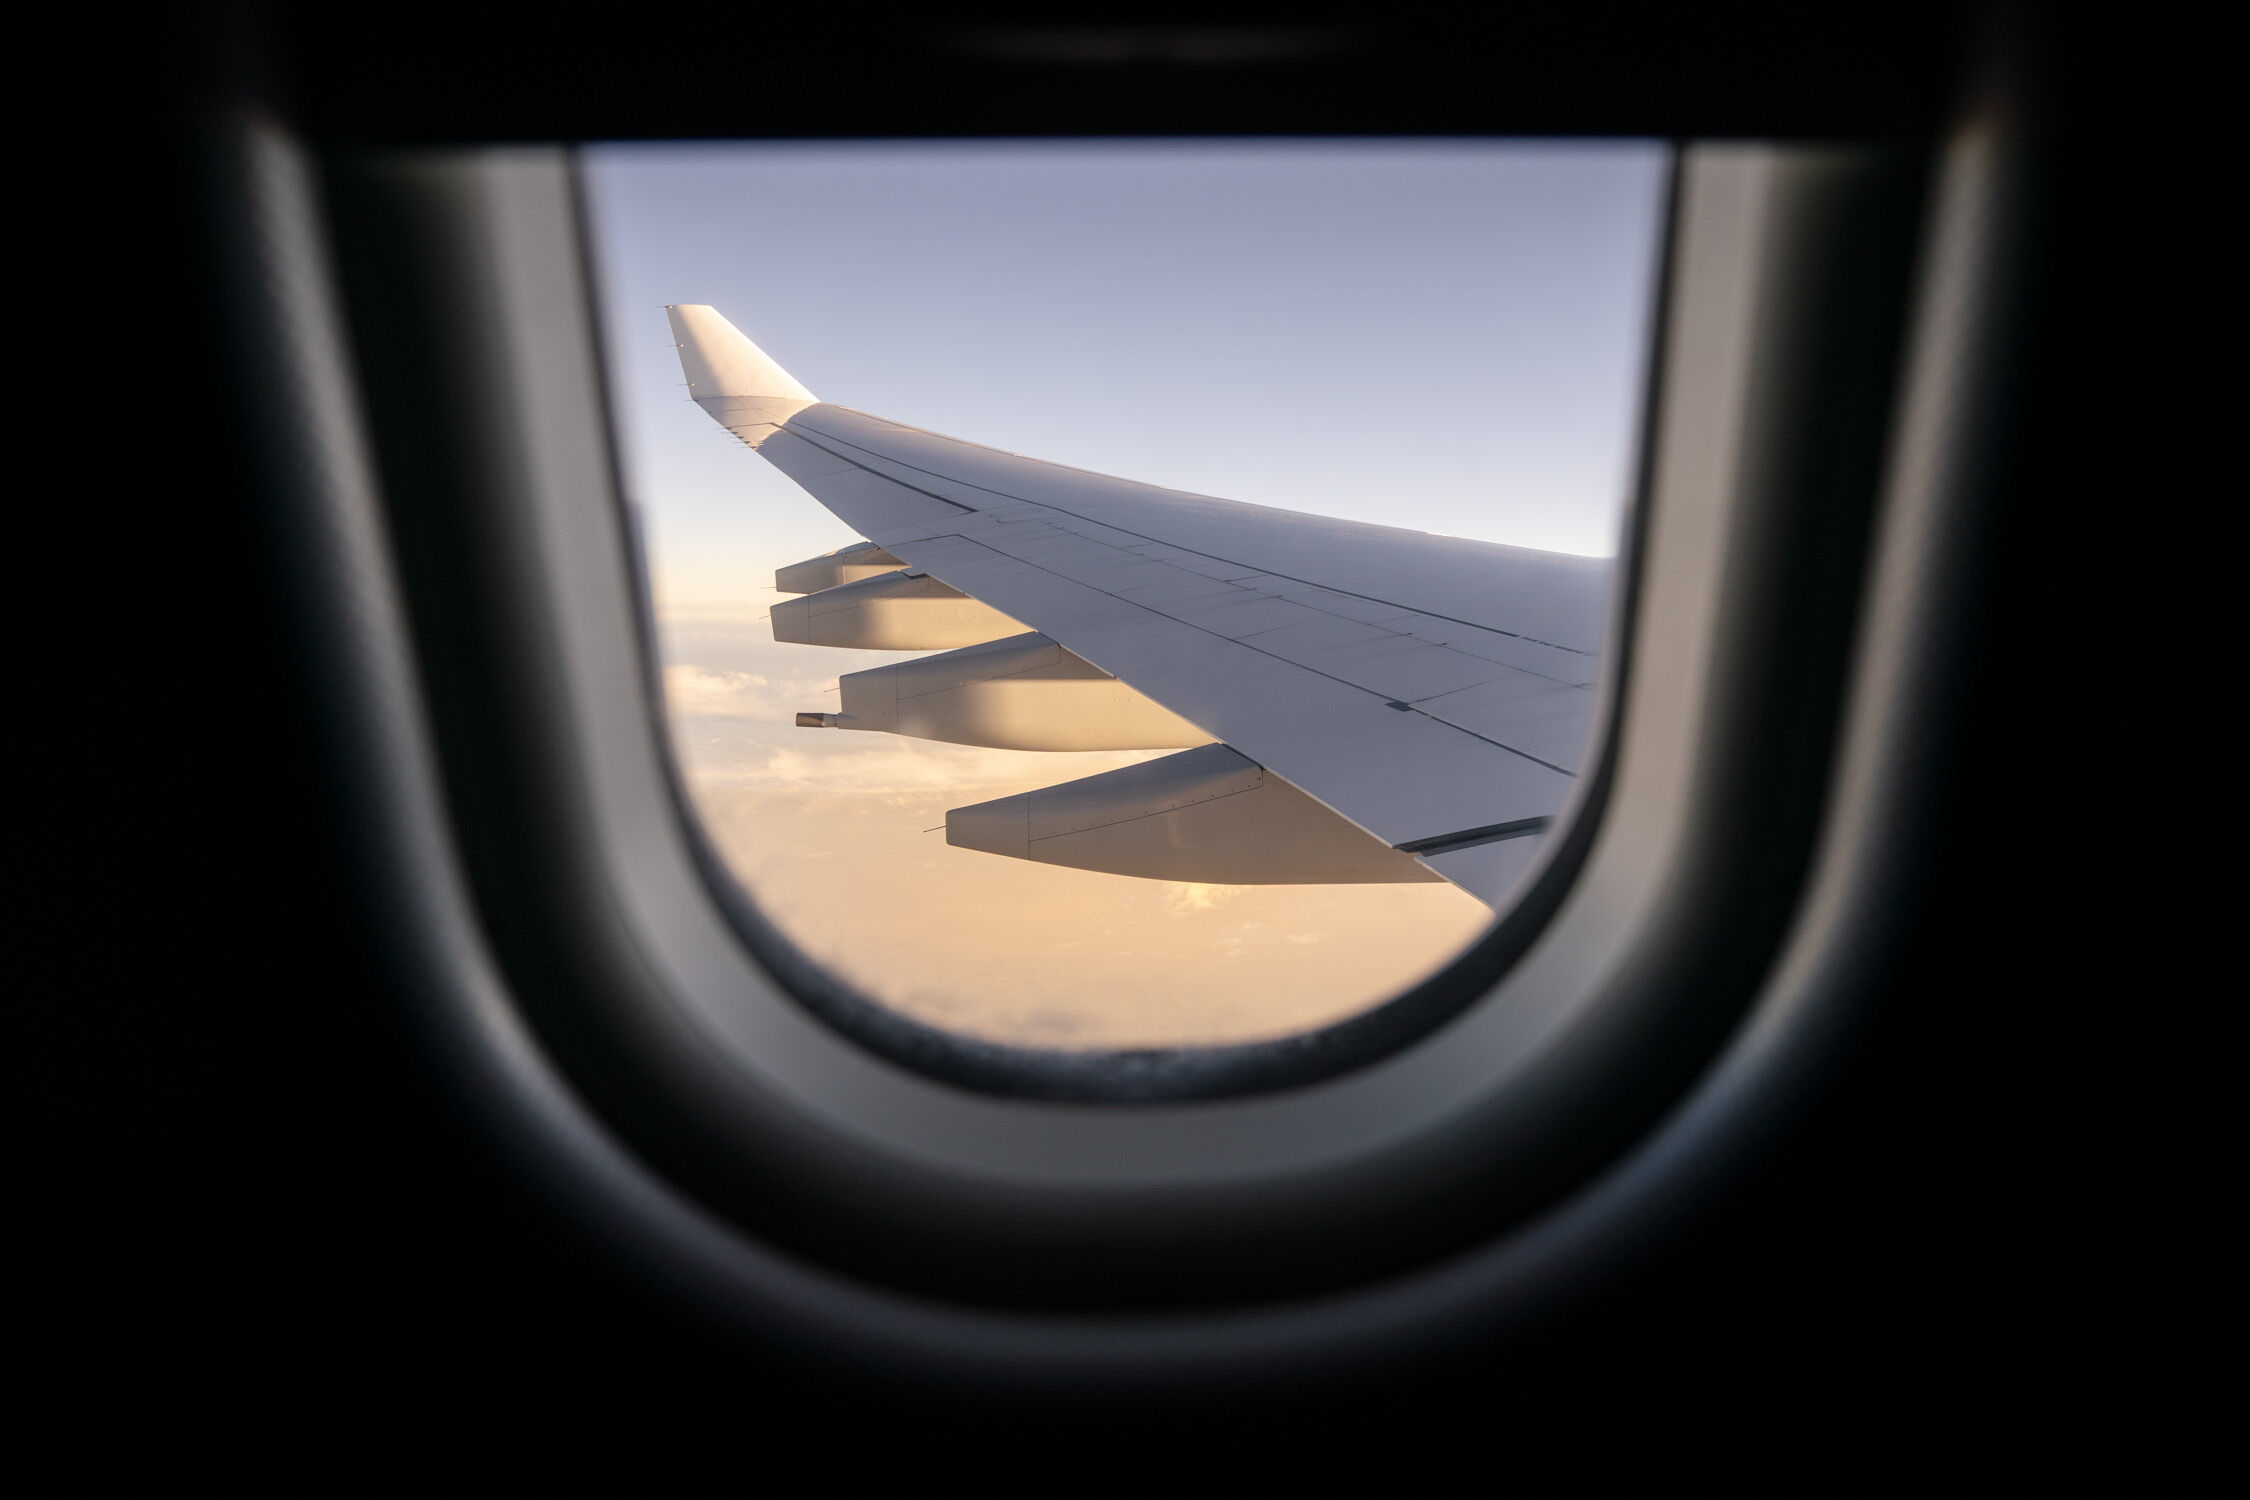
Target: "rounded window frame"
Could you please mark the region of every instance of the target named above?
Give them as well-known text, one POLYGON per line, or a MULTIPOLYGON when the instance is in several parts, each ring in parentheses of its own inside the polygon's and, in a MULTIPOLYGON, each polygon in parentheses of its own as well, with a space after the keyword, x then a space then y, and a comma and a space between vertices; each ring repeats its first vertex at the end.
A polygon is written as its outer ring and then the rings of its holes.
MULTIPOLYGON (((437 1026, 551 1131, 593 1133, 613 1156, 572 1189, 669 1223, 691 1204, 702 1212, 702 1275, 774 1283, 777 1262, 827 1262, 863 1284, 975 1306, 1014 1303, 1097 1340, 1092 1323, 1208 1303, 1228 1285, 1146 1272, 1224 1241, 1271 1247, 1315 1221, 1361 1225, 1467 1185, 1499 1190, 1503 1210, 1417 1244, 1407 1261, 1331 1256, 1304 1286, 1266 1280, 1266 1300, 1406 1276, 1468 1245, 1506 1236, 1597 1175, 1648 1133, 1648 1117, 1559 1180, 1532 1160, 1553 1139, 1558 1097, 1586 1093, 1585 1069, 1531 1066, 1543 1040, 1601 1050, 1663 1001, 1666 945, 1693 941, 1692 901, 1625 878, 1683 881, 1681 810, 1638 824, 1634 772, 1665 775, 1635 743, 1637 691, 1664 695, 1676 750, 1710 757, 1708 706, 1724 699, 1727 582, 1764 541, 1740 507, 1782 501, 1756 493, 1758 394, 1759 303, 1787 237, 1777 182, 1854 161, 1847 149, 1694 147, 1689 164, 1738 197, 1729 222, 1692 222, 1716 197, 1691 193, 1667 268, 1645 548, 1630 618, 1672 634, 1625 644, 1617 786, 1568 889, 1518 962, 1463 1013, 1364 1067, 1269 1093, 1119 1106, 975 1093, 892 1065, 816 1020, 748 956, 690 848, 650 694, 633 559, 606 447, 594 322, 553 315, 589 299, 565 155, 545 147, 398 153, 328 164, 329 207, 347 240, 373 216, 423 248, 419 275, 442 266, 450 330, 422 330, 449 362, 432 395, 458 401, 461 451, 440 457, 477 496, 471 529, 487 543, 466 628, 520 670, 503 707, 522 732, 480 751, 432 661, 447 621, 391 622, 420 641, 396 694, 426 718, 437 857, 460 865, 448 879, 488 991, 437 1026), (531 767, 524 797, 554 813, 544 891, 524 902, 494 889, 473 796, 479 755, 531 767), (902 1275, 838 1246, 892 1224, 908 1241, 938 1220, 967 1215, 1015 1250, 1003 1272, 1062 1267, 1019 1296, 943 1257, 936 1278, 902 1275), (764 1033, 727 1036, 703 1005, 712 989, 771 1000, 764 1033), (1152 1223, 1117 1256, 1068 1265, 1095 1235, 1152 1223), (1584 996, 1603 982, 1635 993, 1590 1024, 1584 996), (818 1201, 809 1232, 777 1231, 775 1214, 818 1201), (525 933, 520 914, 541 906, 582 919, 525 933), (1683 255, 1697 256, 1717 284, 1679 291, 1683 255), (656 1179, 628 1188, 617 1149, 656 1179), (1620 902, 1637 951, 1615 941, 1620 902)), ((332 414, 328 468, 361 470, 357 495, 328 475, 338 506, 391 500, 356 561, 375 585, 428 596, 432 549, 404 512, 466 492, 409 495, 383 435, 386 396, 379 370, 368 379, 374 438, 332 414)), ((365 250, 342 256, 363 355, 382 288, 369 291, 365 250)), ((1756 974, 1734 991, 1706 1065, 1730 1042, 1761 988, 1756 974)), ((332 299, 314 246, 302 301, 332 299)), ((835 1297, 798 1288, 807 1316, 833 1319, 835 1297)), ((902 1319, 896 1337, 959 1343, 902 1319)), ((356 372, 331 367, 315 377, 350 390, 356 372)), ((277 179, 302 168, 276 140, 277 179)))

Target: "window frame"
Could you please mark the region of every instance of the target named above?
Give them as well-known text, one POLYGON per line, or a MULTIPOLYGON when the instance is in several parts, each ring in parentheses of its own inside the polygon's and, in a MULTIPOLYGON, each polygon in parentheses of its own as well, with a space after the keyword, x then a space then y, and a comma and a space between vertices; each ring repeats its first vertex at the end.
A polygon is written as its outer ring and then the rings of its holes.
POLYGON ((1647 501, 1615 722, 1617 775, 1577 877, 1520 961, 1460 1017, 1360 1070, 1280 1093, 1119 1107, 972 1093, 877 1059, 784 996, 738 942, 682 827, 648 673, 632 538, 616 496, 593 315, 565 160, 556 148, 312 158, 277 125, 250 127, 241 142, 269 275, 248 318, 278 374, 273 428, 322 595, 340 708, 369 796, 368 838, 424 1034, 471 1109, 572 1214, 702 1311, 815 1345, 855 1348, 937 1373, 1175 1377, 1440 1341, 1524 1312, 1619 1255, 1632 1227, 1669 1218, 1816 1073, 1881 938, 1882 894, 1916 828, 1914 721, 1942 689, 1948 570, 1957 562, 1992 308, 1994 131, 1973 117, 1946 147, 1916 279, 1916 314, 1847 672, 1840 729, 1787 927, 1747 959, 1711 927, 1694 831, 1723 823, 1726 789, 1695 785, 1759 711, 1728 678, 1761 572, 1793 560, 1773 530, 1801 496, 1769 469, 1789 402, 1773 354, 1806 343, 1790 269, 1808 231, 1786 179, 1868 160, 1844 147, 1691 147, 1690 166, 1731 164, 1749 211, 1705 224, 1691 183, 1669 265, 1647 501), (1684 1075, 1617 1110, 1618 1054, 1647 1052, 1649 1016, 1688 1005, 1718 1029, 1684 1075), (404 457, 393 393, 417 361, 450 426, 404 457), (391 276, 419 277, 424 323, 386 357, 368 316, 391 276), (712 998, 756 1001, 756 1034, 714 1037, 712 998), (1310 1245, 1305 1275, 1243 1274, 1310 1245))

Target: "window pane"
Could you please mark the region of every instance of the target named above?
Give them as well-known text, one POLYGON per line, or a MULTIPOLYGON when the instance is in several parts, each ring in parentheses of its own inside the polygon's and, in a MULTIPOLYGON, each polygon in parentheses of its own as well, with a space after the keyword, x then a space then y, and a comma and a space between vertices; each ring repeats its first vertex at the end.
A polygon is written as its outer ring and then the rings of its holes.
POLYGON ((1583 766, 1613 558, 1632 475, 1667 159, 1653 143, 1205 142, 602 146, 585 155, 628 489, 644 527, 674 735, 690 796, 748 895, 804 949, 877 1001, 926 1024, 985 1040, 1068 1050, 1226 1044, 1295 1034, 1366 1011, 1442 967, 1487 929, 1583 766), (749 393, 727 352, 736 328, 800 385, 749 393), (1275 518, 1021 464, 1006 455, 1299 514, 1275 518), (791 574, 792 565, 863 544, 868 551, 791 574))

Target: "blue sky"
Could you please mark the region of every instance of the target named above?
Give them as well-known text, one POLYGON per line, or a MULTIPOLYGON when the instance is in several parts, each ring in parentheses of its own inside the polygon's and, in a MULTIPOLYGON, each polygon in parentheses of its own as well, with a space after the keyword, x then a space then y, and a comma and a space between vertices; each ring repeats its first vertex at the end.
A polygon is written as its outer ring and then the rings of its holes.
POLYGON ((648 518, 662 582, 672 598, 717 605, 773 567, 851 539, 815 503, 746 454, 686 400, 661 309, 672 301, 712 303, 823 399, 1016 452, 1206 494, 1589 555, 1611 552, 1630 473, 1666 155, 1656 143, 1330 142, 662 144, 591 147, 586 158, 629 485, 648 518))

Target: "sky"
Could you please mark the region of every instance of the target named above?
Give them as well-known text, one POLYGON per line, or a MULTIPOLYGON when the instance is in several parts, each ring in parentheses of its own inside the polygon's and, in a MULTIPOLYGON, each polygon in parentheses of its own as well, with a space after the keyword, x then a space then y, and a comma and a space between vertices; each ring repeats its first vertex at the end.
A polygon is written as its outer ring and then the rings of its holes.
POLYGON ((792 726, 796 709, 834 707, 836 675, 907 655, 774 644, 765 621, 774 569, 858 538, 689 402, 662 310, 667 303, 711 303, 822 399, 1007 450, 1186 490, 1309 512, 1595 556, 1613 553, 1633 466, 1666 158, 1654 143, 1103 142, 605 146, 586 152, 586 176, 626 487, 647 539, 674 732, 692 795, 743 885, 802 945, 876 998, 927 1021, 993 1040, 1062 1047, 1178 1045, 1280 1036, 1363 1010, 1439 967, 1490 923, 1490 911, 1448 885, 1215 887, 1097 875, 949 848, 940 829, 945 809, 1108 770, 1151 754, 1008 752, 792 726))

